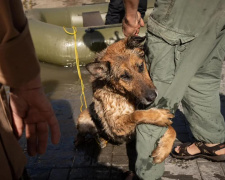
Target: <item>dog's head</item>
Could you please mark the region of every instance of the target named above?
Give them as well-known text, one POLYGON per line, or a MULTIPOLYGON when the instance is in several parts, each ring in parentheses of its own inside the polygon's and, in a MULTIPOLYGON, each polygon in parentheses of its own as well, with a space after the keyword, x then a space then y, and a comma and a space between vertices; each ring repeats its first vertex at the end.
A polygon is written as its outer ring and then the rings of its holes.
POLYGON ((100 81, 105 82, 112 87, 111 88, 116 90, 125 95, 133 96, 138 102, 143 104, 148 105, 152 103, 156 97, 156 89, 152 81, 149 76, 145 62, 144 57, 143 45, 142 44, 146 37, 131 36, 131 37, 119 41, 109 46, 101 52, 95 60, 95 62, 87 64, 86 67, 91 74, 94 81, 100 81))

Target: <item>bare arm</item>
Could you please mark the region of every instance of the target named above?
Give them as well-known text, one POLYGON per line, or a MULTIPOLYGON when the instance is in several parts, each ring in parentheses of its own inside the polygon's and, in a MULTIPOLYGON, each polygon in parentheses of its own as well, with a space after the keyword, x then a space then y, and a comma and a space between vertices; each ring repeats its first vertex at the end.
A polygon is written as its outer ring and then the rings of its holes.
POLYGON ((138 35, 139 31, 140 31, 140 27, 142 27, 144 26, 144 22, 142 18, 141 19, 141 14, 137 11, 138 9, 139 0, 124 0, 125 12, 125 16, 123 20, 122 25, 123 32, 125 36, 138 35))

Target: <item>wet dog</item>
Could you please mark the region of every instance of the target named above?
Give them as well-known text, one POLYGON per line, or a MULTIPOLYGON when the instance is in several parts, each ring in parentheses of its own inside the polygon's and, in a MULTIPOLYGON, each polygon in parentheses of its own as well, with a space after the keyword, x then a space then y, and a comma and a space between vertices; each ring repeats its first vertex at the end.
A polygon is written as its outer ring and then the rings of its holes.
POLYGON ((147 106, 151 104, 157 96, 156 89, 149 75, 144 59, 143 42, 146 38, 134 36, 119 41, 109 46, 98 55, 94 62, 87 64, 86 67, 90 73, 93 92, 93 100, 89 107, 80 114, 77 121, 78 136, 76 142, 78 144, 80 140, 87 134, 97 135, 107 140, 118 143, 129 142, 135 134, 135 128, 138 124, 145 123, 161 126, 168 126, 168 129, 164 135, 160 140, 158 146, 152 154, 155 163, 160 163, 168 156, 172 148, 176 134, 174 130, 170 125, 173 121, 169 120, 174 117, 168 110, 164 109, 151 108, 146 110, 138 110, 136 106, 141 104, 147 106))

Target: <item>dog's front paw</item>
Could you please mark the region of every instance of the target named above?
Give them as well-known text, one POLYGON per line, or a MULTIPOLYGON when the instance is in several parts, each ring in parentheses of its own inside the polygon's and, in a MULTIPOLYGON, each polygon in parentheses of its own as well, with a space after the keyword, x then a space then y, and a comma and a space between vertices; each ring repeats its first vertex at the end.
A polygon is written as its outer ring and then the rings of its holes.
POLYGON ((155 163, 160 163, 164 161, 169 155, 172 149, 173 144, 176 137, 176 133, 174 129, 170 126, 169 126, 166 132, 162 138, 161 138, 157 147, 152 153, 153 161, 155 163))
POLYGON ((156 120, 155 124, 159 126, 167 126, 172 124, 172 123, 171 119, 175 116, 172 114, 171 114, 169 110, 165 109, 159 109, 153 108, 149 110, 153 110, 155 114, 155 122, 156 120))
POLYGON ((106 147, 108 142, 108 141, 101 137, 98 136, 98 134, 95 138, 95 139, 98 144, 102 149, 106 147))
POLYGON ((157 164, 158 164, 164 161, 169 155, 171 151, 166 148, 167 147, 161 144, 159 144, 157 148, 152 152, 153 162, 157 164))

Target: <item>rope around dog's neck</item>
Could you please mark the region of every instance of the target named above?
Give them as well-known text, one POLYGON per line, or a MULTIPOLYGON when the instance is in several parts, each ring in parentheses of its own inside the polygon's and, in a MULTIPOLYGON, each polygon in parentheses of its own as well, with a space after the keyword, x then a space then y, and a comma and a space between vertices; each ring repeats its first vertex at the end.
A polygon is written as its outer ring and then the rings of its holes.
POLYGON ((76 38, 77 31, 76 27, 72 26, 73 32, 73 33, 67 31, 65 27, 63 27, 64 30, 67 34, 75 36, 74 37, 74 50, 76 62, 76 65, 79 78, 80 79, 82 92, 80 96, 81 105, 80 110, 82 113, 83 101, 84 100, 85 105, 86 109, 87 107, 86 99, 84 91, 84 86, 80 70, 79 61, 78 53, 77 49, 76 38))

